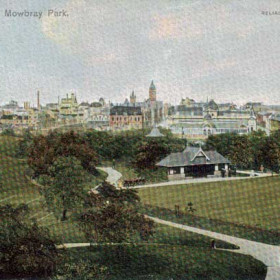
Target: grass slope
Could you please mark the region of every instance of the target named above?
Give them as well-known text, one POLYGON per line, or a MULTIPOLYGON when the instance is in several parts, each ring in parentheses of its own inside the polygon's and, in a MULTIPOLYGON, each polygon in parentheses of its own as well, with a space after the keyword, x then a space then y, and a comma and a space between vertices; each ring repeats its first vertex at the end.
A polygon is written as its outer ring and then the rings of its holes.
POLYGON ((199 216, 260 227, 267 230, 280 230, 279 217, 280 219, 280 177, 268 177, 244 180, 240 180, 194 184, 169 186, 141 189, 138 191, 141 198, 142 202, 150 205, 168 208, 174 210, 174 205, 179 205, 181 210, 185 210, 188 202, 192 202, 197 211, 194 213, 199 216))
MULTIPOLYGON (((116 253, 112 254, 114 247, 103 248, 95 248, 91 249, 87 248, 72 249, 68 251, 70 255, 71 263, 79 263, 83 266, 87 266, 91 267, 95 264, 100 264, 106 267, 105 272, 105 277, 100 279, 132 279, 155 279, 159 280, 176 279, 214 279, 218 280, 225 279, 247 279, 256 280, 265 279, 266 269, 264 265, 251 257, 223 251, 214 251, 210 249, 183 246, 165 245, 147 245, 138 246, 124 246, 122 252, 116 257, 116 253)), ((89 279, 86 274, 81 279, 89 279)))

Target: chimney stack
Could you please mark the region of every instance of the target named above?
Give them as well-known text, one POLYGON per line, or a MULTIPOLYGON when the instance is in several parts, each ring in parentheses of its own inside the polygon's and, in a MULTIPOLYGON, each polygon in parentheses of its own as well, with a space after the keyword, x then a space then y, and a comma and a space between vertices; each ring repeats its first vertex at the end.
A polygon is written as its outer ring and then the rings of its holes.
POLYGON ((40 93, 38 89, 37 94, 37 109, 40 110, 40 93))

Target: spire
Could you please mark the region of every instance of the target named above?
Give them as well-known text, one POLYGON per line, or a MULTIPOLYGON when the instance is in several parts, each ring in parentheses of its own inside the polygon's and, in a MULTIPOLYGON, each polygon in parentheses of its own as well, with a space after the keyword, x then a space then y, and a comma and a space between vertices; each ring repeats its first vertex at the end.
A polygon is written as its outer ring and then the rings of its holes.
POLYGON ((150 90, 156 90, 156 88, 152 79, 150 86, 150 90))

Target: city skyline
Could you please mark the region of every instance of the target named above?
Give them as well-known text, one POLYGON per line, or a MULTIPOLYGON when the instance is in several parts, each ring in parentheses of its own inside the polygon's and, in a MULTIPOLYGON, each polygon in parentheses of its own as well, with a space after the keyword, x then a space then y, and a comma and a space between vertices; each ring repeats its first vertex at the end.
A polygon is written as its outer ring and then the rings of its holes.
POLYGON ((146 1, 124 1, 120 3, 91 1, 60 1, 58 6, 57 1, 1 1, 0 6, 2 11, 0 36, 2 43, 0 75, 1 79, 0 88, 1 104, 8 103, 11 99, 18 100, 21 105, 26 100, 36 105, 36 91, 40 90, 42 104, 57 102, 58 96, 62 97, 74 91, 80 101, 93 101, 102 97, 113 102, 122 102, 134 90, 138 100, 146 100, 150 82, 154 79, 157 89, 158 99, 174 104, 179 103, 182 98, 188 97, 200 101, 206 101, 207 97, 218 102, 233 102, 240 105, 250 101, 258 101, 267 104, 279 104, 280 71, 280 57, 278 32, 279 17, 262 13, 275 9, 275 1, 267 1, 264 5, 254 1, 223 3, 215 0, 210 7, 201 1, 175 1, 163 1, 158 3, 146 1), (43 11, 42 19, 10 17, 4 16, 6 8, 15 12, 26 11, 43 11), (67 10, 69 17, 46 16, 48 9, 67 10))

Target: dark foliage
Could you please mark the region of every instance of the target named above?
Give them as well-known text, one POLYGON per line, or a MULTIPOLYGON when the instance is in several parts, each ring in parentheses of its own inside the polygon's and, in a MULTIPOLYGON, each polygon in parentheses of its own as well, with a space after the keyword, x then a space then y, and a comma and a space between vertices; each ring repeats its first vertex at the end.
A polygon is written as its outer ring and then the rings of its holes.
POLYGON ((49 276, 55 272, 57 263, 59 263, 61 257, 56 248, 55 243, 51 238, 47 229, 40 227, 33 221, 31 222, 28 218, 28 205, 21 205, 15 208, 10 205, 0 206, 0 273, 5 277, 36 277, 49 276))
POLYGON ((59 133, 55 132, 51 133, 46 136, 39 136, 34 138, 29 148, 28 159, 28 163, 31 168, 35 171, 35 177, 44 174, 48 174, 49 167, 53 164, 57 157, 62 156, 67 157, 71 156, 75 157, 80 160, 83 167, 87 170, 91 172, 96 172, 95 167, 98 162, 98 156, 94 150, 90 147, 82 136, 72 131, 65 133, 59 133))
POLYGON ((138 213, 137 204, 139 200, 137 193, 133 190, 118 190, 108 183, 104 183, 99 189, 97 193, 92 192, 86 200, 85 209, 77 215, 77 220, 85 234, 86 238, 91 242, 116 242, 118 243, 132 240, 137 233, 138 233, 143 240, 147 240, 153 233, 153 227, 154 223, 143 215, 138 213))

